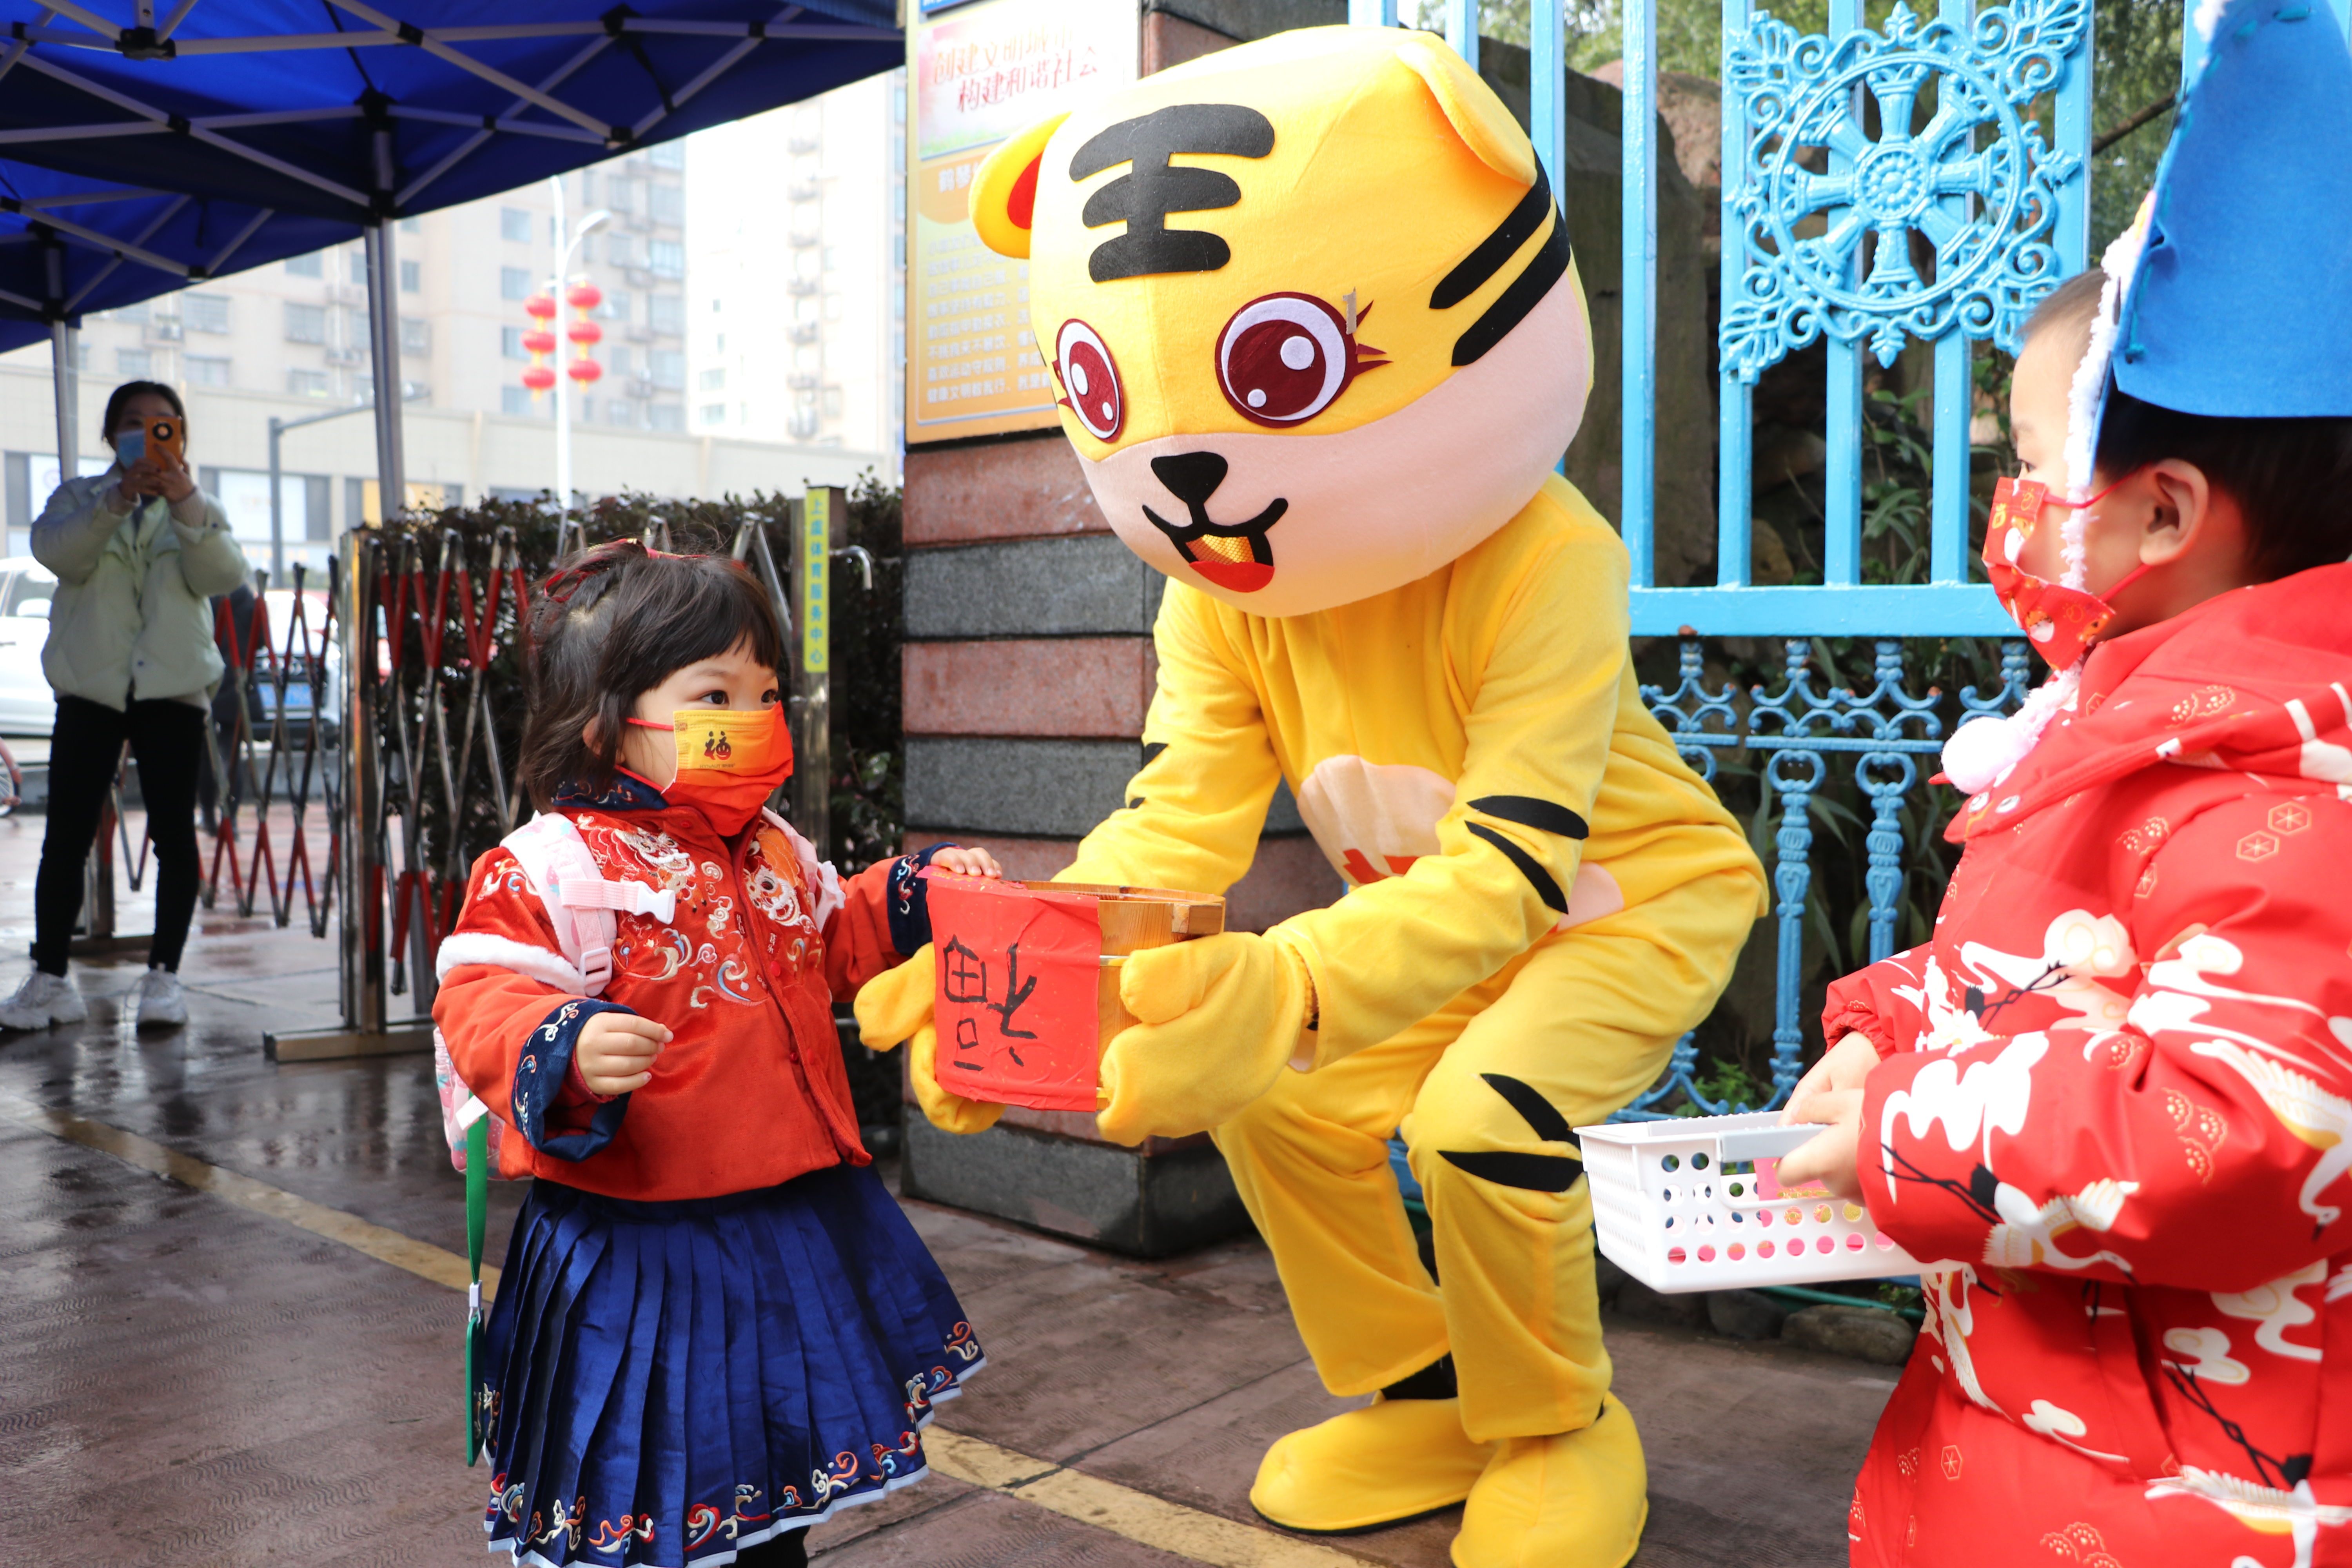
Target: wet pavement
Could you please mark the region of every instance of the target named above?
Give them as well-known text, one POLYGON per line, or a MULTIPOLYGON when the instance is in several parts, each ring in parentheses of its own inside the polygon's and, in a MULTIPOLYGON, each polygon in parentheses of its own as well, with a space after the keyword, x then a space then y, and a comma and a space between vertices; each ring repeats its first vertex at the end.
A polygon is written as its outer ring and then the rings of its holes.
MULTIPOLYGON (((331 944, 224 911, 200 919, 186 963, 193 1022, 184 1030, 139 1034, 126 1015, 140 960, 77 964, 88 1023, 0 1042, 0 1531, 10 1563, 68 1565, 467 1564, 485 1560, 478 1518, 488 1474, 462 1463, 461 1293, 271 1214, 163 1177, 55 1132, 57 1110, 462 1256, 463 1192, 443 1146, 427 1057, 276 1065, 262 1059, 260 1034, 338 1022, 331 944)), ((826 1568, 892 1564, 1366 1563, 1438 1568, 1459 1515, 1307 1546, 1261 1526, 1244 1500, 1259 1454, 1276 1436, 1343 1408, 1316 1383, 1262 1246, 1243 1241, 1142 1265, 940 1207, 908 1205, 988 1344, 991 1365, 939 1423, 973 1443, 943 1446, 931 1479, 821 1527, 814 1542, 826 1568), (1060 1474, 1018 1496, 970 1454, 1020 1479, 1060 1474)), ((1641 1568, 1843 1563, 1847 1489, 1892 1378, 1882 1369, 1779 1343, 1742 1344, 1654 1326, 1611 1323, 1619 1391, 1642 1422, 1652 1466, 1652 1515, 1641 1568)), ((0 987, 22 973, 41 816, 0 819, 0 987)), ((494 1186, 489 1256, 498 1258, 520 1189, 494 1186)), ((122 890, 121 928, 146 930, 146 900, 122 890)))

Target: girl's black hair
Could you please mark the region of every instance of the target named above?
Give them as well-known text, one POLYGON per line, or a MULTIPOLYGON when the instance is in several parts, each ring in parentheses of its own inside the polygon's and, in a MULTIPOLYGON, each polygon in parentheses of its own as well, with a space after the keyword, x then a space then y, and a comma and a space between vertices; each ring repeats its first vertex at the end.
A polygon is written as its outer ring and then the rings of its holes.
MULTIPOLYGON (((2168 458, 2192 464, 2239 506, 2248 534, 2248 567, 2254 581, 2268 582, 2352 556, 2352 417, 2242 418, 2186 414, 2145 402, 2110 385, 2097 443, 2096 468, 2111 479, 2168 458)), ((2042 302, 2025 328, 2028 337, 2054 327, 2075 331, 2085 344, 2106 279, 2095 267, 2067 280, 2042 302)))
POLYGON ((124 406, 131 399, 142 394, 156 395, 167 402, 184 426, 186 416, 184 405, 176 391, 167 384, 149 380, 134 380, 121 384, 110 394, 104 411, 101 437, 111 449, 115 446, 116 432, 124 406))
POLYGON ((593 796, 609 786, 617 770, 625 727, 640 696, 681 668, 748 642, 753 658, 782 676, 785 641, 768 595, 750 572, 725 556, 657 554, 633 542, 618 542, 574 554, 541 584, 533 606, 527 671, 530 710, 521 742, 518 778, 533 802, 543 811, 567 786, 593 796))

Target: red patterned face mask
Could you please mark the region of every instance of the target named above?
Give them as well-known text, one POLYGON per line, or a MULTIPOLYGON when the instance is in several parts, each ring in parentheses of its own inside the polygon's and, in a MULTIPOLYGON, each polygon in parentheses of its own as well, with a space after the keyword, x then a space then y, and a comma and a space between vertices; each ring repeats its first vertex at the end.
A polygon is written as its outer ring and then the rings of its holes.
POLYGON ((674 734, 677 765, 674 781, 662 792, 670 804, 698 805, 722 836, 730 837, 747 826, 779 784, 791 775, 793 766, 793 740, 780 703, 759 710, 726 710, 698 707, 675 711, 670 726, 632 717, 628 724, 674 734))
MULTIPOLYGON (((2018 564, 2027 542, 2041 524, 2045 509, 2084 510, 2102 500, 2123 482, 2121 479, 2079 504, 2049 500, 2044 483, 2004 478, 1995 483, 1982 557, 2000 603, 2053 670, 2064 670, 2075 665, 2112 622, 2115 613, 2108 599, 2077 584, 2055 583, 2030 573, 2018 564)), ((2149 568, 2143 563, 2105 591, 2111 597, 2149 568)))

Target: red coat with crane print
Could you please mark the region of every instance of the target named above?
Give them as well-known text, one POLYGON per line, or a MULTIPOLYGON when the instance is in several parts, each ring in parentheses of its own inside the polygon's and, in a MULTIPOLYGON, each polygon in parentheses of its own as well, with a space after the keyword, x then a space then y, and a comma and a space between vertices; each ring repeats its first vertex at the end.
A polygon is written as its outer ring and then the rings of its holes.
POLYGON ((437 956, 442 980, 434 1012, 459 1078, 520 1135, 501 1138, 499 1176, 537 1175, 604 1195, 649 1202, 702 1198, 770 1186, 834 1163, 866 1164, 832 1013, 835 1003, 929 940, 920 856, 884 862, 843 880, 789 827, 764 816, 731 840, 721 838, 698 809, 668 804, 654 787, 625 774, 598 799, 558 798, 607 879, 637 881, 676 894, 673 920, 617 913, 611 979, 599 998, 582 995, 586 982, 563 956, 541 898, 514 856, 497 847, 475 862, 465 909, 437 956), (580 1028, 598 1012, 620 1010, 655 1018, 673 1031, 644 1089, 607 1100, 588 1094, 571 1064, 580 1028))
POLYGON ((1865 1086, 1859 1164, 1873 1222, 1924 1261, 1925 1330, 1878 1427, 1848 1524, 1855 1564, 2094 1564, 2100 1568, 2282 1568, 2352 1563, 2352 563, 2235 591, 2093 650, 2075 705, 2008 777, 1968 801, 1947 836, 1966 845, 1929 942, 1836 983, 1823 1017, 1829 1039, 1861 1032, 1885 1057, 1865 1086))

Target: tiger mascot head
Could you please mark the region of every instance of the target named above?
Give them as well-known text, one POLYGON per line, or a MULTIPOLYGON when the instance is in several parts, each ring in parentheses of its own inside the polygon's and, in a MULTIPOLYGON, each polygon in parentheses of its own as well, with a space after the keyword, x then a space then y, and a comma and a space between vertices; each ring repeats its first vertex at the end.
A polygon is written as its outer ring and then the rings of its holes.
POLYGON ((969 191, 977 234, 994 251, 1027 259, 1036 349, 1059 382, 1061 419, 1112 529, 1151 565, 1246 611, 1281 617, 1369 598, 1430 574, 1486 538, 1528 503, 1575 434, 1591 381, 1591 327, 1567 233, 1528 139, 1494 94, 1441 39, 1400 28, 1335 26, 1292 31, 1171 68, 1002 143, 981 166, 969 191))

